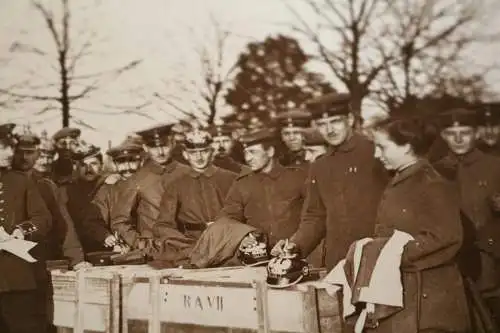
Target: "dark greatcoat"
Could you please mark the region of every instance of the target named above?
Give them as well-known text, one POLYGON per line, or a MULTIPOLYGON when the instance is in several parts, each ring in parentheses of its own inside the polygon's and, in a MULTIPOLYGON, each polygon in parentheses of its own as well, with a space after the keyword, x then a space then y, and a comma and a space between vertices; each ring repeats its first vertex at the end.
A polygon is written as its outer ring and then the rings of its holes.
POLYGON ((279 240, 290 236, 295 232, 300 221, 300 214, 304 198, 306 173, 303 169, 294 167, 287 168, 276 163, 269 173, 255 172, 248 170, 243 172, 238 176, 229 190, 222 209, 217 221, 224 221, 231 220, 247 224, 256 228, 267 235, 271 248, 279 240))
POLYGON ((191 170, 174 181, 166 188, 161 200, 159 218, 154 228, 156 237, 168 237, 168 230, 175 229, 194 239, 198 239, 202 232, 205 228, 207 223, 213 222, 221 210, 225 197, 237 174, 212 165, 202 173, 191 170))
POLYGON ((351 243, 358 239, 373 235, 376 212, 380 198, 387 181, 387 175, 380 164, 374 157, 374 147, 372 143, 362 136, 356 134, 342 145, 331 151, 315 161, 310 165, 307 183, 307 191, 300 226, 291 239, 293 243, 297 244, 303 255, 308 255, 325 237, 325 264, 328 269, 332 269, 345 255, 351 243))
POLYGON ((381 321, 379 327, 373 331, 391 333, 395 332, 416 333, 428 329, 433 332, 440 330, 448 332, 465 332, 469 324, 467 306, 462 278, 455 260, 462 243, 463 234, 460 218, 460 208, 453 187, 424 159, 395 175, 385 191, 378 210, 375 237, 390 237, 396 228, 413 236, 415 240, 408 243, 403 253, 401 262, 404 309, 381 321))
POLYGON ((149 159, 144 166, 128 179, 123 181, 116 195, 116 199, 118 203, 116 209, 112 210, 110 223, 112 231, 117 231, 126 243, 130 246, 134 247, 139 237, 153 238, 153 228, 158 219, 161 199, 165 190, 169 185, 173 181, 190 170, 188 167, 175 161, 172 161, 164 166, 158 164, 149 159))
MULTIPOLYGON (((34 182, 26 175, 22 173, 14 171, 0 171, 0 226, 4 227, 6 232, 11 233, 20 224, 27 221, 37 228, 37 231, 27 236, 27 240, 38 242, 44 240, 51 226, 51 216, 34 182)), ((27 290, 33 290, 37 288, 37 271, 38 263, 29 263, 5 251, 0 251, 0 270, 3 272, 0 275, 0 292, 27 290)))

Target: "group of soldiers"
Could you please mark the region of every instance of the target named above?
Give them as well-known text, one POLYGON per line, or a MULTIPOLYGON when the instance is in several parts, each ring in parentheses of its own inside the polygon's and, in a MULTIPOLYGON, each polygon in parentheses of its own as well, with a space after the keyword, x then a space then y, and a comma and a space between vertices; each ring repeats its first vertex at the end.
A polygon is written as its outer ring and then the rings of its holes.
MULTIPOLYGON (((0 124, 0 224, 9 236, 39 242, 33 253, 39 261, 32 265, 4 251, 0 252, 0 266, 5 273, 0 276, 0 332, 43 332, 50 317, 46 305, 51 283, 45 265, 67 259, 71 268, 77 270, 103 261, 102 253, 115 250, 120 253, 146 253, 154 260, 168 259, 175 267, 184 263, 189 251, 211 225, 231 221, 251 226, 255 230, 247 234, 240 243, 245 246, 257 244, 264 234, 266 246, 273 253, 293 249, 315 266, 331 269, 342 259, 353 241, 373 235, 378 209, 390 176, 375 157, 375 145, 356 123, 348 94, 333 93, 308 101, 305 108, 281 113, 265 124, 254 119, 246 124, 228 122, 209 126, 164 124, 132 133, 119 144, 104 152, 82 140, 82 132, 76 128, 63 128, 51 137, 27 132, 15 133, 15 124, 0 124), (111 168, 104 169, 104 153, 112 161, 111 168)), ((500 319, 498 244, 500 236, 484 230, 500 231, 491 227, 500 208, 500 110, 493 106, 483 110, 450 110, 437 117, 439 127, 428 156, 436 170, 455 185, 460 198, 464 228, 463 247, 477 254, 479 259, 464 260, 464 273, 473 278, 492 314, 500 319)))

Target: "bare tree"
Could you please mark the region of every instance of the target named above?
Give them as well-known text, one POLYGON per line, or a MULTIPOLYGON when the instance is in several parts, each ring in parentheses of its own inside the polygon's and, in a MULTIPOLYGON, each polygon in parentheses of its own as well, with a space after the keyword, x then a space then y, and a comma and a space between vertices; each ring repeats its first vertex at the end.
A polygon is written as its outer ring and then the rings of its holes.
POLYGON ((317 20, 316 24, 312 23, 300 12, 291 6, 287 5, 298 21, 292 28, 316 46, 318 59, 324 63, 352 95, 354 109, 359 111, 364 98, 374 92, 378 98, 396 98, 403 99, 415 93, 428 84, 432 75, 443 74, 448 66, 457 62, 465 49, 479 38, 475 25, 481 17, 485 1, 477 0, 452 1, 446 0, 302 0, 312 12, 317 20))
POLYGON ((224 95, 237 67, 236 61, 228 61, 227 56, 227 51, 231 36, 231 33, 212 15, 210 15, 210 29, 204 32, 201 37, 197 36, 195 29, 191 29, 191 39, 194 43, 193 50, 197 64, 198 62, 200 76, 196 77, 186 77, 185 73, 177 78, 169 81, 163 80, 164 87, 167 92, 154 92, 152 96, 166 104, 185 117, 192 119, 201 116, 207 124, 212 124, 224 99, 224 95))
MULTIPOLYGON (((73 13, 71 9, 69 0, 59 0, 60 8, 52 8, 38 0, 32 0, 32 6, 43 20, 55 48, 55 52, 36 45, 24 43, 23 41, 15 41, 11 44, 9 52, 17 54, 30 54, 44 60, 53 71, 53 77, 38 84, 32 83, 37 75, 36 71, 30 70, 31 77, 15 84, 0 89, 0 93, 12 101, 19 102, 30 102, 37 101, 43 103, 44 107, 35 114, 39 115, 51 111, 58 111, 62 114, 62 126, 68 126, 71 118, 85 127, 93 128, 82 120, 77 119, 72 116, 72 112, 76 107, 72 105, 78 101, 88 98, 95 92, 124 73, 136 68, 142 60, 136 59, 122 65, 95 73, 82 73, 81 66, 93 52, 93 47, 98 38, 98 33, 94 30, 85 27, 77 31, 73 24, 73 13)), ((140 113, 143 105, 128 107, 108 106, 116 111, 140 113)), ((83 108, 79 111, 92 112, 83 108)), ((97 5, 96 1, 91 5, 97 5)))

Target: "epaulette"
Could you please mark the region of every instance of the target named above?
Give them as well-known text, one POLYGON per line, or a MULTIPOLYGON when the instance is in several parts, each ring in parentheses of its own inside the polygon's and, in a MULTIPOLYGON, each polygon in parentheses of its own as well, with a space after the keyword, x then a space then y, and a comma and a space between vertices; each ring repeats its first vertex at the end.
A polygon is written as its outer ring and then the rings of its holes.
POLYGON ((118 174, 114 173, 109 175, 105 178, 104 183, 110 185, 116 184, 117 182, 121 180, 121 176, 118 174))
POLYGON ((237 175, 236 180, 242 179, 243 178, 253 173, 253 171, 249 168, 244 168, 246 169, 242 169, 242 170, 238 176, 237 175))

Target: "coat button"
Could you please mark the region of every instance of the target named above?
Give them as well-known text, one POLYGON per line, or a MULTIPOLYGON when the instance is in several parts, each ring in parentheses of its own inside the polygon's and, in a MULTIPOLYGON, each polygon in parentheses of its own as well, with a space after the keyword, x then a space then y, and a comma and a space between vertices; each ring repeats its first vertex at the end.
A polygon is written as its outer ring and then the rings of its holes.
POLYGON ((488 245, 493 245, 494 244, 494 240, 491 238, 489 238, 488 241, 488 245))
POLYGON ((425 293, 423 293, 422 296, 423 298, 427 298, 427 294, 425 293))

